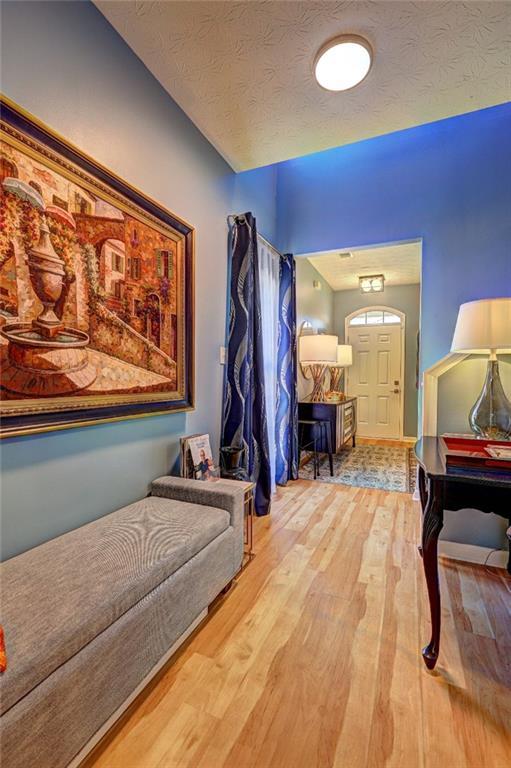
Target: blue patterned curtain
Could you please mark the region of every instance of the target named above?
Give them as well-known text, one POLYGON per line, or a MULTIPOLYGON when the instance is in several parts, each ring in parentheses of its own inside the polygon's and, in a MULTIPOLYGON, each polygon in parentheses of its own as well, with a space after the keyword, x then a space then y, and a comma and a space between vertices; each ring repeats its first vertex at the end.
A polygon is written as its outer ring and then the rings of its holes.
POLYGON ((280 259, 278 355, 277 359, 278 375, 276 414, 275 424, 276 428, 276 483, 281 485, 298 478, 298 431, 297 367, 296 316, 296 277, 294 256, 285 253, 280 259))
POLYGON ((251 213, 235 217, 230 233, 231 274, 230 279, 230 297, 227 360, 224 387, 222 446, 241 445, 245 448, 245 460, 247 473, 256 484, 255 507, 257 516, 269 513, 271 498, 271 479, 265 397, 262 341, 261 296, 258 263, 256 223, 251 213))

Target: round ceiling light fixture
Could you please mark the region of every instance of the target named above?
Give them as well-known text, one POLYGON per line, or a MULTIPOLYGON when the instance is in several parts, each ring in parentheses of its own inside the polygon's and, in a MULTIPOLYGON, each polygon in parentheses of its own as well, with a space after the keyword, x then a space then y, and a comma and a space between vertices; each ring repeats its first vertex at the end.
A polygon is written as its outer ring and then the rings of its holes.
POLYGON ((316 79, 319 85, 328 91, 343 91, 351 89, 363 81, 369 72, 372 63, 373 55, 372 49, 367 40, 357 35, 341 35, 329 41, 319 50, 314 63, 314 70, 316 79))

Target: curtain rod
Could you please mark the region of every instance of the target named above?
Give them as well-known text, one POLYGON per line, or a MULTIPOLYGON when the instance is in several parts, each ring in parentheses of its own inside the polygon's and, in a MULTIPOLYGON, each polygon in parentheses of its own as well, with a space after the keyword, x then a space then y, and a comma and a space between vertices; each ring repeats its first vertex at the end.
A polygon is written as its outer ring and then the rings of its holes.
POLYGON ((280 255, 281 255, 280 251, 270 242, 259 233, 257 233, 257 237, 258 237, 268 246, 273 250, 280 255))
MULTIPOLYGON (((280 251, 268 240, 258 232, 257 231, 257 236, 268 246, 273 250, 280 255, 282 255, 280 251)), ((235 219, 239 217, 244 217, 246 213, 240 213, 236 214, 232 213, 234 214, 229 214, 227 218, 229 220, 231 218, 235 219)))

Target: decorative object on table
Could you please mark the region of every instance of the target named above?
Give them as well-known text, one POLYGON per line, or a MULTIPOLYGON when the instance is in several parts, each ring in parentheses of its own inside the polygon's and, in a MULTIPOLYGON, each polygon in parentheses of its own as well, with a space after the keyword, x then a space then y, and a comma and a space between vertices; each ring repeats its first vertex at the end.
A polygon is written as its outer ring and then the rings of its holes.
POLYGON ((337 362, 337 355, 338 337, 330 334, 315 334, 300 337, 299 354, 302 373, 306 379, 312 378, 313 384, 313 388, 310 398, 311 402, 322 402, 324 398, 323 383, 326 370, 329 365, 337 362))
MULTIPOLYGON (((408 447, 394 446, 358 445, 354 448, 344 448, 333 455, 333 475, 331 476, 328 470, 326 454, 320 458, 320 482, 368 488, 377 488, 389 491, 412 493, 414 489, 413 480, 413 474, 410 467, 410 453, 408 447)), ((302 466, 300 470, 300 478, 310 480, 316 479, 312 460, 302 466)))
MULTIPOLYGON (((511 526, 511 508, 509 501, 511 494, 511 472, 496 472, 490 473, 473 468, 462 476, 449 473, 446 454, 448 450, 446 438, 428 436, 420 439, 415 446, 415 452, 419 467, 418 476, 419 491, 422 510, 422 541, 420 551, 422 556, 430 606, 431 620, 431 638, 428 644, 422 651, 423 659, 429 670, 434 668, 438 658, 440 642, 441 616, 441 604, 438 574, 437 548, 439 535, 443 527, 444 517, 444 510, 457 510, 475 509, 487 513, 495 513, 508 520, 511 526)), ((511 540, 509 541, 510 553, 507 568, 511 574, 511 540)))
POLYGON ((243 481, 248 481, 248 475, 244 465, 246 452, 244 446, 223 446, 220 450, 220 466, 222 478, 243 481))
POLYGON ((497 447, 494 445, 487 445, 484 450, 492 457, 501 461, 511 461, 511 447, 507 447, 502 444, 497 447))
POLYGON ((474 301, 462 304, 459 311, 451 348, 451 352, 480 353, 489 354, 486 378, 481 392, 469 414, 469 425, 476 436, 498 440, 511 438, 511 404, 506 396, 500 378, 497 354, 511 351, 511 298, 498 298, 474 301))
POLYGON ((502 441, 490 440, 469 435, 445 434, 440 437, 440 442, 445 460, 447 473, 456 474, 470 473, 475 470, 480 473, 508 472, 511 478, 511 449, 508 441, 502 441))
POLYGON ((0 201, 0 263, 1 436, 10 436, 193 408, 193 228, 95 162, 7 99, 2 99, 0 201))
POLYGON ((345 368, 351 366, 353 361, 352 354, 352 345, 343 344, 337 346, 337 359, 336 364, 330 366, 330 388, 326 395, 338 395, 338 400, 343 399, 344 394, 341 388, 341 380, 344 374, 345 377, 345 368))

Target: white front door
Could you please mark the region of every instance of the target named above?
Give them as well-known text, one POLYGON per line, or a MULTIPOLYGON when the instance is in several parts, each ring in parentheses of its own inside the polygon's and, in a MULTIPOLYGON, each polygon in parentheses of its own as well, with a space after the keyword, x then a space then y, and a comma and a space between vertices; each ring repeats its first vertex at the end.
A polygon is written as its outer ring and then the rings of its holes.
POLYGON ((400 325, 382 325, 366 326, 350 326, 348 332, 348 342, 353 348, 353 365, 348 369, 348 385, 347 390, 350 396, 357 397, 357 435, 379 438, 400 438, 400 429, 402 386, 401 379, 402 351, 401 336, 402 330, 400 325))

